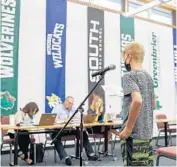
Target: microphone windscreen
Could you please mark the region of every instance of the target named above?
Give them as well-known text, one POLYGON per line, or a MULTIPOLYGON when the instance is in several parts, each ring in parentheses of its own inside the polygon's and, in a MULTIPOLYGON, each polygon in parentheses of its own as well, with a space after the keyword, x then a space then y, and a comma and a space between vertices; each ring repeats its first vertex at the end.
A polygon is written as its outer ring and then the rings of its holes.
POLYGON ((116 66, 114 64, 110 64, 112 65, 109 65, 110 70, 112 70, 116 69, 116 66))

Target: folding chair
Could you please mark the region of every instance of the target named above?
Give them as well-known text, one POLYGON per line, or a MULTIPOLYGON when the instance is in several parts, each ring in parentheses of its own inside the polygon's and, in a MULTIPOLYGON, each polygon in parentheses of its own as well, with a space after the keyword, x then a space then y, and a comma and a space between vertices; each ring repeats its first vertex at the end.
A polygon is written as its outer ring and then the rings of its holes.
POLYGON ((176 152, 177 147, 175 146, 170 146, 172 147, 168 147, 158 148, 156 151, 157 157, 156 162, 156 166, 159 166, 159 163, 160 157, 164 157, 176 160, 176 155, 177 157, 176 152))
MULTIPOLYGON (((9 162, 10 160, 9 164, 11 164, 12 160, 12 148, 14 143, 14 139, 10 139, 10 137, 8 135, 7 130, 2 130, 1 133, 2 134, 1 137, 1 152, 4 147, 4 145, 8 145, 8 146, 5 147, 8 147, 9 146, 10 150, 9 162)), ((10 123, 10 117, 8 116, 1 116, 1 124, 4 125, 9 125, 10 123)))
MULTIPOLYGON (((165 132, 164 125, 164 123, 157 122, 156 124, 157 124, 158 131, 159 131, 156 141, 156 146, 162 146, 158 144, 159 139, 160 135, 160 134, 165 132)), ((176 133, 176 128, 175 128, 168 126, 167 129, 167 133, 169 133, 168 142, 168 146, 170 142, 171 146, 172 144, 172 139, 171 135, 172 133, 176 133)), ((167 119, 167 116, 164 114, 158 114, 157 116, 156 114, 156 119, 167 119)))

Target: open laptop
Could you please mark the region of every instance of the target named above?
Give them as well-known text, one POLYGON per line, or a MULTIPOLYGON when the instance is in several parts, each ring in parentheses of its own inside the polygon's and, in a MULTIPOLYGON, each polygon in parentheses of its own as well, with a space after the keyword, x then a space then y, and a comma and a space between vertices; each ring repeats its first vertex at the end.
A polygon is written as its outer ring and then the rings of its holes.
POLYGON ((40 120, 38 124, 34 124, 40 126, 50 125, 54 125, 57 114, 50 114, 52 113, 46 114, 47 113, 43 114, 42 113, 40 120))
POLYGON ((95 114, 88 114, 84 116, 84 123, 92 123, 97 122, 97 115, 95 114))

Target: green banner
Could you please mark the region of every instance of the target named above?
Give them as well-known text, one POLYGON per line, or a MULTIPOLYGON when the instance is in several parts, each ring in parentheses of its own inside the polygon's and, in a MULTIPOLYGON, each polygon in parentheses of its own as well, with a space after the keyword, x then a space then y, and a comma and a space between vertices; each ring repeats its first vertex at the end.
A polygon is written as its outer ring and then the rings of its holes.
MULTIPOLYGON (((120 44, 121 54, 123 50, 126 45, 131 42, 134 41, 134 19, 132 18, 128 18, 121 16, 120 17, 120 44)), ((120 60, 121 64, 121 77, 122 79, 123 75, 126 71, 124 64, 124 59, 123 61, 122 55, 120 56, 121 62, 120 60)))
MULTIPOLYGON (((132 18, 126 18, 122 16, 120 16, 120 53, 122 54, 122 50, 123 52, 125 46, 129 43, 133 41, 134 41, 134 19, 132 18)), ((125 73, 127 72, 124 65, 124 61, 122 55, 121 56, 120 54, 121 70, 121 76, 120 74, 121 78, 121 82, 122 82, 122 78, 124 74, 125 73)), ((122 110, 120 114, 122 117, 122 110)), ((122 103, 121 106, 123 105, 122 103)), ((122 86, 122 83, 121 84, 122 86)))
POLYGON ((19 37, 20 7, 20 0, 1 0, 1 14, 0 12, 1 17, 0 36, 1 40, 0 61, 0 67, 1 89, 0 96, 1 100, 0 107, 1 111, 1 115, 7 115, 14 114, 17 110, 17 103, 18 81, 18 47, 19 37))

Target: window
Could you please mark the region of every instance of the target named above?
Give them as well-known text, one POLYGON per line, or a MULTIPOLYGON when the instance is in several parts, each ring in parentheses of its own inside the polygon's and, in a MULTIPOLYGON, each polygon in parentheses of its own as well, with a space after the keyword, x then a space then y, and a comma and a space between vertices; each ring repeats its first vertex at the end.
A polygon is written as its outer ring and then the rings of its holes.
MULTIPOLYGON (((154 7, 154 8, 138 13, 135 15, 144 18, 148 18, 155 21, 161 22, 163 23, 172 25, 173 23, 173 16, 171 11, 165 10, 158 7, 154 7)), ((125 0, 80 0, 83 1, 89 2, 103 7, 105 7, 111 9, 112 9, 116 10, 121 11, 122 7, 122 3, 121 2, 125 0)), ((135 10, 143 5, 145 5, 146 4, 137 0, 129 0, 129 12, 135 11, 135 10)), ((172 3, 170 4, 175 4, 176 2, 176 0, 174 0, 170 2, 172 3)))
POLYGON ((107 8, 116 10, 121 11, 121 0, 90 0, 89 2, 96 4, 100 6, 105 7, 107 8))
MULTIPOLYGON (((165 10, 158 7, 154 7, 154 8, 141 12, 135 15, 146 18, 148 18, 152 20, 153 20, 167 24, 168 24, 172 25, 173 23, 173 16, 171 11, 165 10)), ((132 12, 130 11, 134 11, 139 7, 140 7, 146 3, 135 1, 137 0, 130 0, 129 3, 129 11, 132 12)))
POLYGON ((162 22, 163 23, 169 24, 172 25, 173 23, 173 16, 171 11, 163 10, 156 7, 152 9, 151 8, 150 19, 162 22))
MULTIPOLYGON (((135 11, 138 7, 143 6, 141 5, 136 3, 130 2, 129 5, 129 12, 135 11)), ((141 12, 136 14, 136 15, 141 17, 148 18, 148 11, 145 11, 141 12)))

